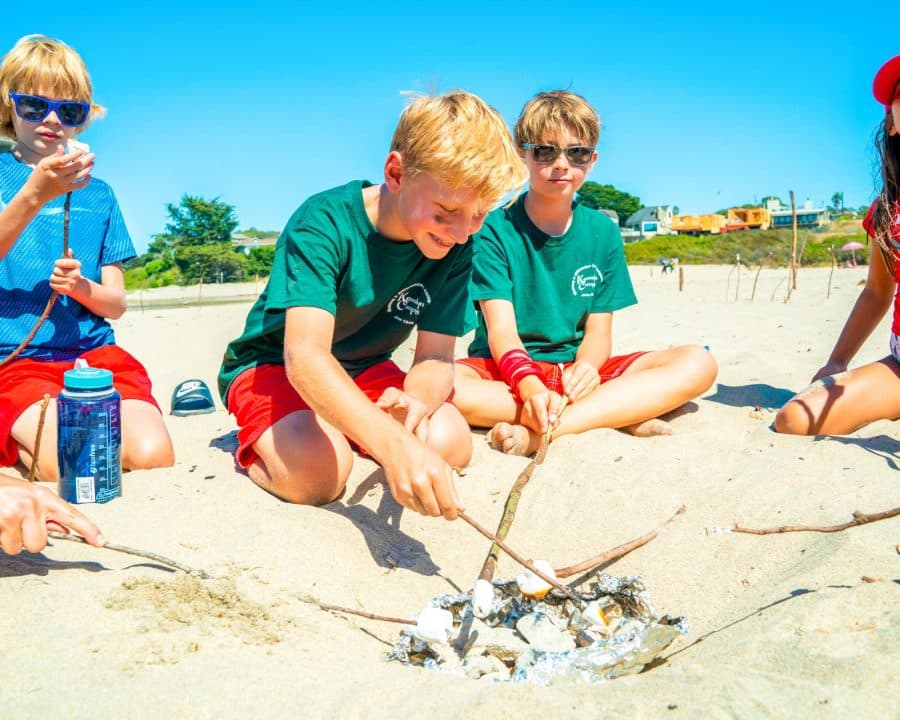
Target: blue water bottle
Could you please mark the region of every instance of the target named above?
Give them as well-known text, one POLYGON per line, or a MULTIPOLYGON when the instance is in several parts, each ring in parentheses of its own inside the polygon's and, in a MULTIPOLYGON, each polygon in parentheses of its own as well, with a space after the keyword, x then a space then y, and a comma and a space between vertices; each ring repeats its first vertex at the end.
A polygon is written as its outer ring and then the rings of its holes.
POLYGON ((57 399, 58 427, 59 496, 71 503, 103 503, 118 497, 121 492, 121 427, 120 420, 121 398, 113 386, 112 373, 108 370, 76 365, 77 368, 64 372, 64 387, 57 399))

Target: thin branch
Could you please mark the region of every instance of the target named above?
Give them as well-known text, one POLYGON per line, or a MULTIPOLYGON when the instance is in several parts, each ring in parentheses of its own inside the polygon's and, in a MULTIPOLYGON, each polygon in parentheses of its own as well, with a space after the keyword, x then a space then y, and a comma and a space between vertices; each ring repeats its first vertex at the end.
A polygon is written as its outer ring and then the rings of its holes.
MULTIPOLYGON (((537 466, 544 462, 548 450, 552 428, 548 428, 547 433, 543 436, 535 457, 517 477, 506 498, 503 513, 496 532, 496 536, 500 541, 505 540, 514 519, 521 493, 533 474, 537 466)), ((493 542, 486 557, 479 575, 478 579, 490 582, 493 578, 501 548, 493 542)), ((568 397, 563 395, 557 416, 561 416, 568 403, 568 397)))
POLYGON ((316 606, 322 610, 339 612, 358 616, 370 619, 394 623, 410 625, 417 625, 417 621, 413 619, 409 619, 380 615, 336 605, 325 603, 308 596, 297 596, 301 601, 316 606))
POLYGON ((37 466, 43 430, 46 414, 50 399, 50 395, 45 393, 42 401, 33 450, 33 454, 28 480, 33 483, 35 480, 35 474, 37 466))
POLYGON ((496 536, 476 522, 463 511, 458 511, 458 516, 487 538, 491 540, 514 560, 570 599, 580 608, 584 608, 584 601, 568 587, 551 578, 540 570, 518 553, 512 549, 496 536))
MULTIPOLYGON (((97 549, 105 549, 141 557, 145 558, 191 575, 195 575, 203 579, 213 579, 210 575, 203 570, 191 568, 166 557, 154 553, 120 545, 113 544, 108 542, 97 549)), ((48 535, 55 539, 76 542, 84 544, 88 544, 84 538, 77 535, 71 535, 55 531, 49 531, 48 535)))
POLYGON ((849 528, 870 523, 900 515, 900 506, 881 512, 870 514, 862 513, 858 511, 853 511, 853 520, 844 523, 828 526, 815 526, 793 525, 765 528, 746 528, 736 524, 729 530, 733 532, 760 535, 794 532, 818 532, 827 533, 843 531, 849 528))
POLYGON ((683 504, 674 514, 654 530, 640 537, 615 547, 593 558, 555 571, 558 578, 565 578, 607 564, 622 557, 655 539, 664 528, 687 510, 683 504))

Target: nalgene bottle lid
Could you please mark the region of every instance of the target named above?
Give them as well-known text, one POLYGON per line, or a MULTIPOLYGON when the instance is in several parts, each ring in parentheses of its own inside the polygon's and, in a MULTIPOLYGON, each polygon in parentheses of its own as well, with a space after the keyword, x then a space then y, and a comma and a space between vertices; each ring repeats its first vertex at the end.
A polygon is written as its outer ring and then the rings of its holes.
POLYGON ((111 388, 113 383, 113 376, 111 371, 102 368, 86 367, 75 368, 64 373, 64 384, 66 389, 81 390, 97 390, 111 388))

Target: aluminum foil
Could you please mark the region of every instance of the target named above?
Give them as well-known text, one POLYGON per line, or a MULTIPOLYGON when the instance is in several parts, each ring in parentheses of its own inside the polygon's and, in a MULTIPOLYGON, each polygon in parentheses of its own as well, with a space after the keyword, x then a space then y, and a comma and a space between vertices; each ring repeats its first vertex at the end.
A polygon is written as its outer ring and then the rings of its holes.
POLYGON ((639 577, 619 577, 601 574, 577 594, 586 603, 597 601, 603 609, 607 625, 593 625, 582 617, 582 608, 554 590, 540 601, 523 596, 514 580, 493 582, 494 595, 489 614, 477 619, 473 612, 470 593, 438 596, 429 605, 449 611, 453 619, 446 642, 434 641, 434 635, 416 626, 405 626, 387 659, 451 674, 491 680, 547 684, 559 679, 593 682, 638 672, 660 655, 677 636, 688 632, 685 618, 659 615, 651 603, 649 594, 639 577))

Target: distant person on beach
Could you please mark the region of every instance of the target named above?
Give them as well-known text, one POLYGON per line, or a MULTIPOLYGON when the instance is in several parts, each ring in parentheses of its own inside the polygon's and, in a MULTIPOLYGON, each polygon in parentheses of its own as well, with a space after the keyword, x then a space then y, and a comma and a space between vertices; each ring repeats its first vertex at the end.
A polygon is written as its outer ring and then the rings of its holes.
POLYGON ((95 156, 73 140, 104 109, 92 102, 92 83, 82 60, 73 49, 59 41, 36 35, 21 38, 3 59, 0 69, 0 135, 16 141, 11 152, 0 152, 0 467, 32 462, 43 395, 51 396, 37 462, 38 479, 52 482, 58 479, 55 399, 63 385, 63 372, 72 368, 77 357, 112 372, 116 388, 122 397, 122 465, 128 469, 168 466, 174 463, 173 450, 145 368, 117 344, 107 318, 118 319, 126 309, 122 262, 136 255, 113 192, 105 182, 91 177, 95 156), (38 322, 54 293, 58 293, 47 318, 17 356, 16 351, 38 322), (68 252, 62 257, 65 234, 68 238, 68 252))
POLYGON ((14 555, 24 550, 34 553, 42 550, 47 544, 48 530, 73 531, 84 538, 90 545, 101 546, 106 542, 98 527, 75 508, 44 487, 11 477, 0 474, 0 549, 8 555, 14 555))
POLYGON ((381 184, 357 180, 311 197, 294 213, 279 239, 269 283, 249 313, 242 335, 227 346, 219 376, 219 390, 239 429, 236 459, 258 486, 289 502, 319 505, 335 500, 343 492, 357 448, 382 465, 392 494, 400 505, 424 514, 455 519, 459 505, 451 469, 467 465, 471 455, 471 435, 464 419, 447 400, 452 390, 455 341, 472 326, 467 292, 471 271, 471 235, 478 231, 487 212, 524 183, 527 176, 502 117, 473 94, 456 91, 439 96, 415 98, 403 111, 386 158, 381 184), (405 374, 389 357, 416 327, 418 331, 411 369, 405 374))
POLYGON ((568 91, 541 92, 526 104, 515 126, 515 142, 530 172, 529 190, 509 206, 493 211, 474 240, 473 297, 479 305, 477 330, 467 358, 457 361, 454 402, 472 426, 491 428, 488 437, 491 446, 506 453, 528 455, 536 451, 542 434, 551 429, 553 437, 602 427, 618 428, 639 436, 670 434, 671 426, 658 417, 680 406, 709 388, 716 376, 716 364, 710 353, 698 345, 612 356, 611 330, 613 313, 636 303, 619 230, 606 215, 575 203, 575 196, 596 161, 600 127, 597 113, 583 97, 568 91), (563 395, 570 403, 560 415, 563 395))
POLYGON ((900 418, 900 291, 900 175, 900 54, 885 63, 876 74, 873 85, 874 98, 885 108, 885 115, 879 129, 876 143, 881 159, 882 187, 862 224, 873 243, 866 283, 853 308, 825 365, 816 372, 811 385, 788 402, 777 414, 774 425, 776 432, 805 435, 832 434, 848 434, 875 420, 900 418), (893 315, 889 356, 848 371, 850 362, 890 308, 893 300, 893 315))

